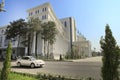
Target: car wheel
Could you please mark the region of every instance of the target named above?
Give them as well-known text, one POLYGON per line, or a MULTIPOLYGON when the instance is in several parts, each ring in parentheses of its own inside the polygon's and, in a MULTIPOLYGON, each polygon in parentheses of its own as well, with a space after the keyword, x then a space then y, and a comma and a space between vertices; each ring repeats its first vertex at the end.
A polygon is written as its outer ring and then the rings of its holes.
POLYGON ((44 65, 40 65, 40 68, 44 67, 42 66, 44 65))
POLYGON ((20 67, 21 65, 20 61, 19 63, 18 61, 17 66, 20 67))
POLYGON ((33 63, 31 63, 30 67, 33 68, 35 67, 35 64, 33 63))

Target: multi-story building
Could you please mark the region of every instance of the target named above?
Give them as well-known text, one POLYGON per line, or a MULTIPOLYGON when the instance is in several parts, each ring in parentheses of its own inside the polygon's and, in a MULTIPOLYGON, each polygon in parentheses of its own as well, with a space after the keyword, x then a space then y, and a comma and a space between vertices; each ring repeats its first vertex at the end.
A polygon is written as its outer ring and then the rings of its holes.
MULTIPOLYGON (((49 52, 50 56, 53 56, 55 60, 56 59, 59 59, 60 55, 64 56, 68 52, 72 50, 72 46, 76 43, 80 43, 78 44, 81 45, 81 43, 77 41, 78 37, 77 39, 76 32, 76 27, 74 18, 71 17, 65 18, 59 20, 56 16, 50 4, 49 3, 45 3, 45 4, 32 8, 28 10, 27 11, 28 15, 27 20, 31 19, 32 18, 38 18, 43 22, 54 21, 56 25, 57 32, 56 39, 55 43, 49 47, 49 52)), ((31 47, 30 51, 30 55, 31 55, 35 56, 35 52, 37 52, 38 55, 43 55, 43 56, 48 53, 44 53, 44 41, 45 40, 41 39, 41 34, 39 33, 37 37, 37 44, 36 43, 36 35, 34 34, 32 41, 30 45, 31 47), (36 47, 36 45, 37 46, 37 50, 36 47)), ((13 39, 13 44, 14 54, 15 52, 16 56, 20 56, 27 55, 28 51, 28 46, 21 45, 23 44, 21 43, 20 44, 19 46, 18 43, 18 39, 16 38, 17 39, 13 39)), ((6 27, 2 27, 1 29, 0 27, 0 54, 4 54, 4 49, 2 48, 6 48, 5 44, 8 44, 5 38, 5 34, 4 34, 6 27)), ((86 41, 85 44, 82 43, 82 45, 85 45, 88 43, 86 41)), ((19 41, 22 42, 23 39, 22 39, 19 41)), ((87 51, 85 52, 87 55, 87 51)), ((90 47, 89 45, 88 47, 90 47)), ((89 49, 85 49, 87 50, 89 49)), ((47 51, 47 48, 46 49, 47 51)))
POLYGON ((86 39, 83 35, 79 34, 77 36, 77 41, 73 43, 75 47, 76 45, 78 49, 78 54, 81 58, 90 57, 91 57, 91 44, 89 40, 86 40, 86 39))
POLYGON ((66 18, 60 19, 61 23, 64 25, 66 34, 68 35, 66 36, 70 42, 69 43, 69 50, 71 53, 73 42, 77 41, 76 40, 76 27, 74 18, 70 17, 66 18))
MULTIPOLYGON (((6 48, 7 50, 9 40, 7 39, 6 38, 5 32, 7 27, 8 26, 4 26, 0 28, 0 59, 3 58, 5 58, 6 48)), ((18 45, 18 41, 17 38, 15 38, 11 40, 12 46, 12 50, 13 48, 12 52, 12 56, 10 56, 14 59, 18 56, 23 56, 24 54, 24 50, 25 50, 23 45, 22 44, 18 45), (17 54, 16 55, 16 53, 17 53, 17 54)))
MULTIPOLYGON (((52 46, 51 44, 50 50, 50 54, 54 54, 53 55, 55 59, 59 59, 60 54, 63 55, 65 55, 68 50, 70 41, 68 37, 66 36, 68 35, 66 31, 65 32, 66 28, 60 21, 56 16, 55 13, 54 13, 52 8, 50 4, 49 3, 45 3, 45 4, 35 7, 31 9, 27 10, 28 14, 28 19, 33 18, 39 18, 42 22, 53 21, 55 22, 57 31, 56 40, 56 41, 52 46)), ((44 44, 43 44, 44 42, 41 38, 41 37, 38 38, 39 44, 38 42, 37 47, 39 47, 39 49, 37 51, 38 54, 43 54, 44 52, 44 44)), ((33 47, 31 52, 32 52, 33 55, 35 52, 35 39, 34 39, 33 43, 33 47)), ((35 37, 35 35, 33 36, 35 37)))

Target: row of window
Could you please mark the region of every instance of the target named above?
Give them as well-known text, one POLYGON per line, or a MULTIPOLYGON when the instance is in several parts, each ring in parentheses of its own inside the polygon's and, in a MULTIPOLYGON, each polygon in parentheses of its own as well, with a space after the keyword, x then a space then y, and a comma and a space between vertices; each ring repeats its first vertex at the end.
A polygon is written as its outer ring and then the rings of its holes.
MULTIPOLYGON (((47 8, 46 7, 41 10, 37 10, 36 9, 35 14, 39 14, 39 13, 47 11, 47 8)), ((31 12, 30 11, 29 16, 32 16, 33 14, 33 12, 31 12)))
MULTIPOLYGON (((8 46, 8 41, 6 39, 4 42, 4 46, 8 46)), ((12 41, 12 45, 14 46, 15 45, 15 41, 12 41)), ((2 47, 2 43, 0 41, 0 47, 2 47)))
MULTIPOLYGON (((8 44, 8 40, 6 38, 4 41, 4 46, 7 46, 8 44)), ((2 42, 3 38, 4 37, 0 36, 0 47, 2 47, 2 42)), ((12 38, 12 44, 15 45, 16 38, 12 38)))
POLYGON ((49 17, 47 15, 44 15, 37 17, 41 20, 47 19, 49 17))
MULTIPOLYGON (((8 40, 5 40, 4 42, 4 46, 8 46, 8 40)), ((15 45, 15 41, 12 41, 12 45, 14 46, 15 45)), ((2 42, 0 42, 0 47, 2 47, 2 42)))
POLYGON ((47 19, 47 16, 46 15, 42 15, 42 20, 47 19))

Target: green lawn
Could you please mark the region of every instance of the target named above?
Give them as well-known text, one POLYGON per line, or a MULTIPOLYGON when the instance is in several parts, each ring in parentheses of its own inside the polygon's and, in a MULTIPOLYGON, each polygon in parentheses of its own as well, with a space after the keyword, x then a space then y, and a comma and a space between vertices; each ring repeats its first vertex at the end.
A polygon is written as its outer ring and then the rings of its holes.
POLYGON ((78 79, 66 78, 62 76, 58 75, 60 76, 55 76, 48 74, 49 75, 43 74, 38 74, 37 76, 24 73, 20 73, 12 72, 10 74, 10 80, 96 80, 92 78, 84 78, 78 79))
POLYGON ((39 80, 33 77, 26 76, 18 74, 12 73, 10 75, 10 80, 39 80))
POLYGON ((10 80, 39 80, 34 77, 26 76, 21 74, 17 74, 12 72, 10 74, 10 80))

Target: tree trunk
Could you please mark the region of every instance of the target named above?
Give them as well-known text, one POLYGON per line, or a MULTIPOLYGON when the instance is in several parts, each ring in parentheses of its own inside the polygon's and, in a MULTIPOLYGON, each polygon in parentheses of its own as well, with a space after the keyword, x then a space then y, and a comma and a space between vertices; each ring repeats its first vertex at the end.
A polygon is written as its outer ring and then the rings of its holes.
POLYGON ((35 53, 36 59, 38 57, 37 52, 37 43, 38 33, 36 33, 36 37, 35 48, 35 53))
POLYGON ((28 56, 30 56, 30 39, 31 41, 30 37, 30 33, 28 36, 28 56))
POLYGON ((20 56, 22 55, 18 54, 19 50, 18 52, 19 47, 20 37, 19 35, 18 38, 17 50, 16 53, 17 51, 17 57, 20 56))
POLYGON ((48 41, 47 52, 47 58, 49 58, 49 43, 48 41))
POLYGON ((31 49, 32 51, 32 55, 35 56, 35 52, 36 42, 35 43, 36 39, 36 32, 34 30, 32 41, 32 49, 31 49))
POLYGON ((45 39, 44 42, 44 51, 43 56, 45 56, 45 39))

